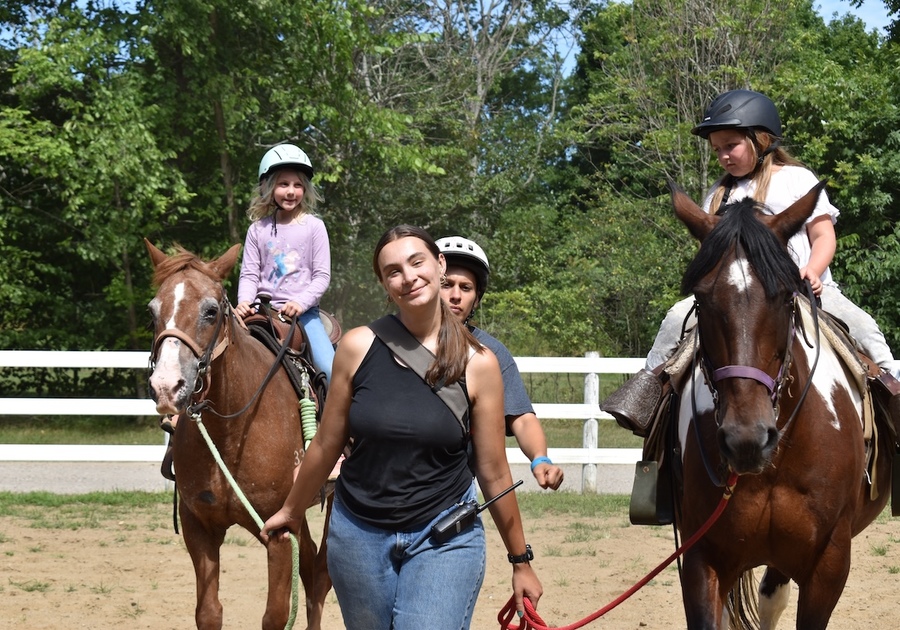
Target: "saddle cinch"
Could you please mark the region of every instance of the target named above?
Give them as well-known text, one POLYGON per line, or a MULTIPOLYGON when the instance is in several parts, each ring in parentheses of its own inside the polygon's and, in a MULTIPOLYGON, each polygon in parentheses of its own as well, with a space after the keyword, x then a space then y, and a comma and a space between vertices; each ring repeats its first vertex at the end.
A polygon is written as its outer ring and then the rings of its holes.
MULTIPOLYGON (((655 525, 672 524, 674 516, 673 486, 678 472, 671 457, 677 408, 673 401, 676 397, 674 384, 681 384, 685 375, 691 367, 694 350, 694 336, 687 335, 669 361, 652 372, 643 370, 634 376, 630 382, 612 394, 600 407, 607 411, 609 407, 637 410, 634 416, 645 419, 643 424, 627 423, 620 414, 613 415, 618 423, 644 439, 642 460, 636 463, 629 518, 633 524, 655 525)), ((868 445, 874 445, 879 431, 887 430, 895 449, 892 470, 892 516, 900 515, 900 443, 898 437, 900 418, 900 384, 892 378, 885 378, 881 369, 861 351, 851 336, 845 323, 825 311, 818 310, 822 341, 832 347, 848 369, 863 400, 864 436, 868 445)), ((805 330, 813 330, 812 317, 808 301, 800 300, 800 311, 805 330)), ((877 494, 878 480, 872 478, 872 492, 877 494)), ((870 457, 874 455, 874 449, 869 449, 870 457)))

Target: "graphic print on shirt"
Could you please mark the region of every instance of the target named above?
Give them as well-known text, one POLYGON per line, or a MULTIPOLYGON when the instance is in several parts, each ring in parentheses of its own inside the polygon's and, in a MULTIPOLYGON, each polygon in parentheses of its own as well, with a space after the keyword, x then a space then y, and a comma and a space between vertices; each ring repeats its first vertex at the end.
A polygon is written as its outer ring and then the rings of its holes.
POLYGON ((297 272, 300 268, 301 254, 299 250, 289 245, 283 246, 277 242, 271 240, 266 243, 266 248, 269 255, 274 262, 274 266, 269 275, 267 280, 275 285, 279 285, 282 279, 291 274, 297 272))

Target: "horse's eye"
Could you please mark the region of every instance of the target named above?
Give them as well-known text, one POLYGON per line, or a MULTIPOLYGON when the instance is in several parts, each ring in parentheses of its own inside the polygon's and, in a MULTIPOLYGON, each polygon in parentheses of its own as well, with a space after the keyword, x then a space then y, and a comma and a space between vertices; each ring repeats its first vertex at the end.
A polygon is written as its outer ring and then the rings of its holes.
POLYGON ((202 316, 205 320, 212 321, 216 319, 218 312, 218 305, 212 305, 203 308, 202 316))

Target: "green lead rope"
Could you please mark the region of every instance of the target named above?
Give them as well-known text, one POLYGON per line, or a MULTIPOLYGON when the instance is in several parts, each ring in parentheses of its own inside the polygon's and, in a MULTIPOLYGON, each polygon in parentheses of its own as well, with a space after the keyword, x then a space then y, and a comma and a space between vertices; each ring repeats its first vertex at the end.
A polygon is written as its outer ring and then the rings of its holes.
POLYGON ((299 401, 299 405, 301 420, 301 425, 304 442, 304 450, 308 449, 311 441, 317 432, 316 413, 316 404, 309 398, 308 391, 304 390, 305 397, 299 401))

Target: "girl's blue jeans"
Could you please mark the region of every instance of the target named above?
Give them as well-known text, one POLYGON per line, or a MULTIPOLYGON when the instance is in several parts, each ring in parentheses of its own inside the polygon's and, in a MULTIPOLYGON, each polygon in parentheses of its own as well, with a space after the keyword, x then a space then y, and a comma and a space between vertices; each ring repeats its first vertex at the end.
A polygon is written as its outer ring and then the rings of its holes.
MULTIPOLYGON (((469 629, 475 605, 485 574, 486 560, 485 536, 480 516, 473 525, 442 544, 434 543, 430 537, 431 525, 455 507, 449 508, 427 523, 405 531, 391 531, 369 525, 352 516, 336 497, 328 535, 328 566, 343 617, 345 627, 379 630, 421 630, 425 628, 439 628, 443 630, 469 629)), ((461 500, 475 499, 476 495, 474 482, 461 500)))
POLYGON ((303 327, 311 351, 314 367, 325 374, 329 385, 332 377, 332 367, 335 351, 331 341, 319 317, 319 307, 315 306, 309 309, 298 317, 303 327))

